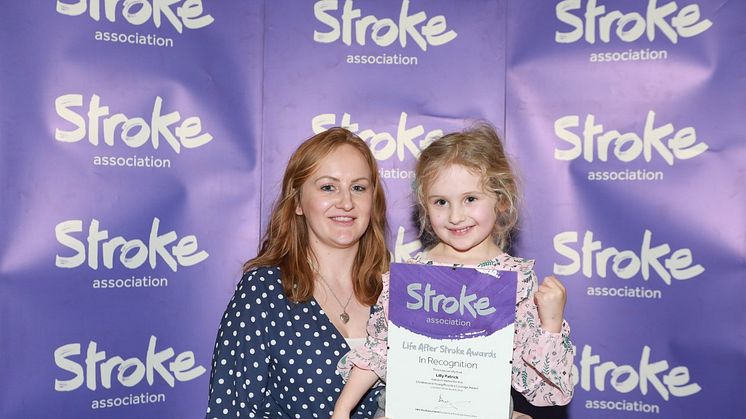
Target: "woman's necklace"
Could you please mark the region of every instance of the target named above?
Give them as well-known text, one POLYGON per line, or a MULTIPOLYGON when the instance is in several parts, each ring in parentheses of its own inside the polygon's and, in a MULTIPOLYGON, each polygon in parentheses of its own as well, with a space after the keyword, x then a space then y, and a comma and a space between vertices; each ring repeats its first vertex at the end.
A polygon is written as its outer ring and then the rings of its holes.
POLYGON ((322 275, 318 272, 315 272, 322 281, 333 297, 338 303, 342 308, 342 312, 339 316, 341 321, 345 324, 349 323, 350 317, 346 310, 351 300, 353 293, 351 293, 347 300, 346 304, 342 304, 341 300, 338 298, 328 283, 322 275))

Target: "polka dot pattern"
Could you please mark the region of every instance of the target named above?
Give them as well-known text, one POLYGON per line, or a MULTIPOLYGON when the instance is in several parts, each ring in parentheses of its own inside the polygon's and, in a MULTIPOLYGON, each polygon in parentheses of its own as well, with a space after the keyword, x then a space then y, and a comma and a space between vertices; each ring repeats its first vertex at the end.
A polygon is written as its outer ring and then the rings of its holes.
MULTIPOLYGON (((329 418, 343 385, 342 379, 335 370, 340 356, 349 350, 343 338, 314 299, 305 303, 293 304, 283 294, 279 267, 256 269, 244 275, 226 309, 217 335, 212 364, 206 419, 239 418, 329 418)), ((362 400, 352 418, 372 418, 376 410, 378 389, 372 389, 362 400)))

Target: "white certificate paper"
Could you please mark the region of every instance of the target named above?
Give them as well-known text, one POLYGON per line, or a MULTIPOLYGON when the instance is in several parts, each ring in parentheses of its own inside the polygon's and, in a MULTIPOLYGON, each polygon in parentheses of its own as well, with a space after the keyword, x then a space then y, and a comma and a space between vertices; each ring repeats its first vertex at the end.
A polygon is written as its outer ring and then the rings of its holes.
POLYGON ((439 418, 508 418, 510 406, 511 364, 513 345, 517 276, 517 272, 414 264, 391 264, 386 401, 386 416, 396 419, 439 418))

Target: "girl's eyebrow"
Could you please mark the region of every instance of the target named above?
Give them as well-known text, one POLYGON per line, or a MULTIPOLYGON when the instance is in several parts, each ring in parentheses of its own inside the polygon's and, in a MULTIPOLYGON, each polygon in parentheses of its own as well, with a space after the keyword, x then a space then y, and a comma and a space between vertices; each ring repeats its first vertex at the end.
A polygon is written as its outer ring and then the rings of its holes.
MULTIPOLYGON (((483 195, 484 193, 485 192, 477 191, 469 191, 461 194, 461 196, 474 195, 483 195)), ((430 194, 432 195, 427 195, 427 198, 442 198, 445 196, 434 194, 430 194)))

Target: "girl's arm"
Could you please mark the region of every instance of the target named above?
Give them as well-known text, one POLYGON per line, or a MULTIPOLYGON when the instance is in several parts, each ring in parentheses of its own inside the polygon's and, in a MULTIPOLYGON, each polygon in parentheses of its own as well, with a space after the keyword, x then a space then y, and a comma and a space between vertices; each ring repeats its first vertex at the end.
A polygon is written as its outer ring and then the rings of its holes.
POLYGON ((561 333, 564 318, 564 310, 567 298, 565 288, 561 282, 554 276, 547 276, 534 295, 534 301, 537 307, 539 318, 543 329, 552 333, 561 333))
POLYGON ((367 392, 378 380, 376 373, 370 370, 364 370, 359 368, 353 367, 351 371, 348 379, 336 403, 332 417, 332 419, 348 419, 351 412, 367 392))
POLYGON ((379 378, 385 382, 388 345, 387 341, 388 329, 389 273, 383 275, 383 290, 372 310, 367 326, 368 337, 363 345, 351 351, 340 359, 336 369, 346 382, 345 386, 335 406, 334 417, 344 418, 348 416, 337 416, 343 414, 348 415, 352 408, 356 406, 365 392, 373 386, 379 378))
POLYGON ((554 283, 555 279, 546 279, 540 288, 536 276, 531 269, 518 273, 529 292, 518 304, 516 311, 513 362, 513 387, 524 395, 529 403, 538 406, 565 405, 571 400, 573 393, 573 386, 571 373, 574 355, 574 349, 569 338, 569 326, 563 318, 564 302, 564 292, 559 290, 560 284, 554 283), (537 308, 537 302, 543 305, 541 309, 537 308))

